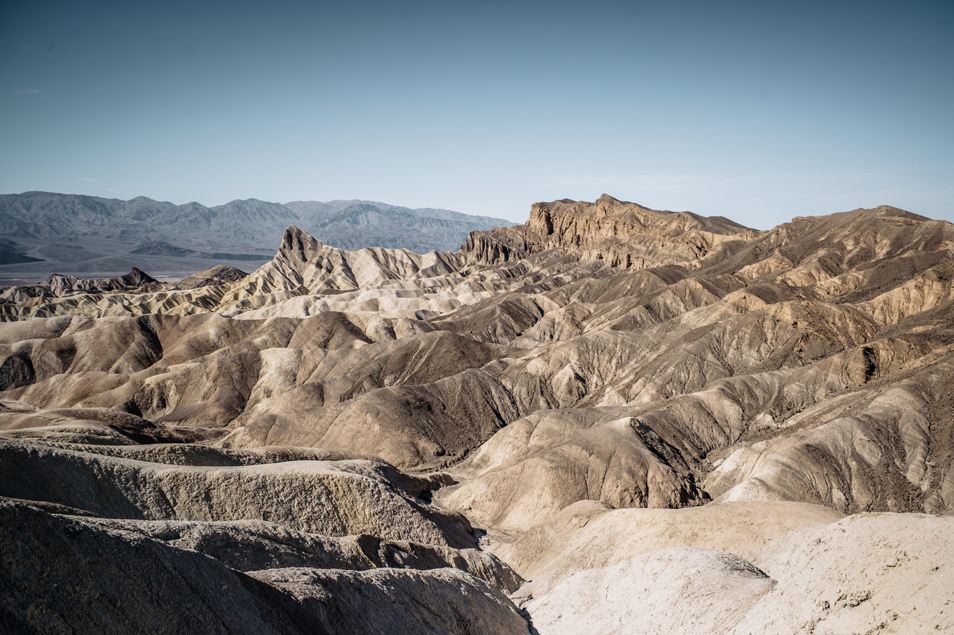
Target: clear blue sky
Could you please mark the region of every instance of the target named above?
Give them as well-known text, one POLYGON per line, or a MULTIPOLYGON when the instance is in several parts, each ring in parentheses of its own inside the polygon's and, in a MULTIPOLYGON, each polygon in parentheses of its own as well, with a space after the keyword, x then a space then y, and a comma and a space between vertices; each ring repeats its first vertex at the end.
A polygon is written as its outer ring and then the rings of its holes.
POLYGON ((0 2, 0 193, 34 189, 215 204, 246 196, 272 200, 366 198, 413 206, 434 206, 524 221, 531 202, 566 197, 592 200, 603 192, 656 207, 726 215, 751 226, 766 227, 797 216, 886 203, 954 221, 954 1, 877 2, 416 2, 128 2, 4 0, 0 2))

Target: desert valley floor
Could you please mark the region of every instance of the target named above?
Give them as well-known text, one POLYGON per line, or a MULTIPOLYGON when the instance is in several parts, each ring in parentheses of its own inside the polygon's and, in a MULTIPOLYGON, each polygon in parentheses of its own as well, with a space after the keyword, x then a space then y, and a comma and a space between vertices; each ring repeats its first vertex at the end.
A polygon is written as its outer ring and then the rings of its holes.
POLYGON ((140 271, 105 281, 56 276, 46 284, 6 288, 0 299, 0 632, 469 633, 954 633, 954 225, 888 207, 796 219, 768 231, 752 230, 720 217, 657 211, 604 196, 593 203, 564 200, 534 204, 527 224, 472 233, 459 251, 418 254, 401 249, 329 247, 291 226, 273 258, 250 274, 220 266, 175 283, 158 282, 140 271))

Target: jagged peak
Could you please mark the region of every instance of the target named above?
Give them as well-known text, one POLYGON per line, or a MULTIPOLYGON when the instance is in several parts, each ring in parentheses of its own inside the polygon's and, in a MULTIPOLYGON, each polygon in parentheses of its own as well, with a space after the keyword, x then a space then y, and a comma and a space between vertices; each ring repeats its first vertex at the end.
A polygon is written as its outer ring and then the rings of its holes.
POLYGON ((604 204, 602 205, 611 204, 618 204, 624 202, 606 193, 602 193, 595 202, 597 204, 604 204))
POLYGON ((129 272, 121 277, 126 280, 132 280, 143 283, 157 282, 157 280, 144 271, 134 265, 129 272))
POLYGON ((681 212, 673 212, 666 210, 656 210, 637 202, 620 199, 607 193, 603 193, 594 201, 593 205, 602 208, 623 207, 642 211, 668 214, 681 212))
POLYGON ((326 245, 305 231, 295 225, 290 225, 285 229, 276 257, 281 260, 303 263, 313 259, 319 251, 334 251, 335 249, 326 245))
POLYGON ((290 245, 301 242, 316 243, 320 243, 320 241, 305 231, 295 225, 290 225, 284 230, 282 241, 282 245, 286 244, 290 245))

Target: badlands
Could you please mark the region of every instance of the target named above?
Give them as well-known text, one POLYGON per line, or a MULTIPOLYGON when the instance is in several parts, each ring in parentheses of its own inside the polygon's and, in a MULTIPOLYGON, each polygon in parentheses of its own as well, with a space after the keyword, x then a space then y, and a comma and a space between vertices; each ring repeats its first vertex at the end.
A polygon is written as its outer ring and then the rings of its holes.
POLYGON ((534 204, 527 224, 471 233, 459 251, 419 254, 395 248, 332 248, 291 226, 273 259, 249 274, 221 266, 176 283, 158 282, 141 271, 98 282, 59 275, 46 284, 6 288, 0 301, 0 632, 208 633, 952 633, 954 623, 954 225, 886 206, 794 220, 767 231, 751 230, 724 218, 653 210, 604 195, 593 203, 565 200, 534 204))

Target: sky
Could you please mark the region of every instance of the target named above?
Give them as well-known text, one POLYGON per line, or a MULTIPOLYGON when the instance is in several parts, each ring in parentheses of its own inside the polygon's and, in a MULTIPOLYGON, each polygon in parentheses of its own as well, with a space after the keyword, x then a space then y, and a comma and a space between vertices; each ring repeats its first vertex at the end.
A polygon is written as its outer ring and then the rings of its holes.
POLYGON ((181 203, 195 200, 211 206, 247 196, 274 201, 364 198, 414 207, 436 207, 525 221, 531 202, 561 198, 593 200, 604 192, 658 209, 691 210, 765 228, 798 216, 890 204, 936 218, 954 220, 954 1, 657 2, 455 2, 185 2, 0 0, 0 193, 42 190, 131 198, 140 195, 181 203))

